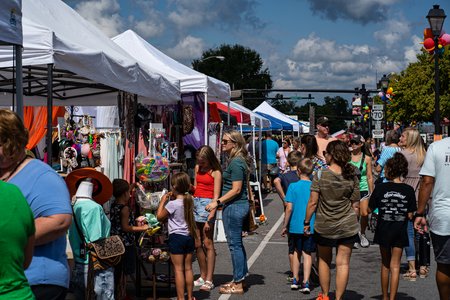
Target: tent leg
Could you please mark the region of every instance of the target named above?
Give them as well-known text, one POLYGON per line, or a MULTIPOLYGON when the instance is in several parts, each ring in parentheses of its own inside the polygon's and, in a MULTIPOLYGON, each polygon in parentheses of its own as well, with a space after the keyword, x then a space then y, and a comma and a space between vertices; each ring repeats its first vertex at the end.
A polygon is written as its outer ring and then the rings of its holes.
POLYGON ((16 62, 16 110, 15 110, 19 117, 23 120, 23 82, 22 61, 22 47, 19 45, 15 45, 14 47, 16 62))
POLYGON ((205 145, 208 145, 208 95, 206 91, 204 94, 204 129, 205 141, 205 145))
POLYGON ((52 117, 53 111, 52 113, 53 103, 53 64, 48 64, 47 67, 47 134, 46 138, 47 154, 47 162, 51 167, 52 165, 52 117))

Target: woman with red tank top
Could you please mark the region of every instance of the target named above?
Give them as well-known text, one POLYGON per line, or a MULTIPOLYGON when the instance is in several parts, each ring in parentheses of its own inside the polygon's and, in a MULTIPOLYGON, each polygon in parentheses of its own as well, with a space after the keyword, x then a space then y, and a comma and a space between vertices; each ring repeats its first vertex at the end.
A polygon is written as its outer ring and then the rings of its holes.
POLYGON ((194 283, 194 285, 204 291, 211 291, 214 287, 213 280, 213 276, 215 264, 215 251, 213 241, 213 237, 215 217, 216 210, 206 211, 205 207, 210 203, 217 200, 220 196, 221 191, 222 179, 221 166, 211 147, 207 146, 203 146, 196 152, 197 163, 195 167, 195 173, 194 184, 195 188, 194 197, 194 215, 197 227, 197 238, 195 242, 196 252, 200 270, 200 277, 194 283))

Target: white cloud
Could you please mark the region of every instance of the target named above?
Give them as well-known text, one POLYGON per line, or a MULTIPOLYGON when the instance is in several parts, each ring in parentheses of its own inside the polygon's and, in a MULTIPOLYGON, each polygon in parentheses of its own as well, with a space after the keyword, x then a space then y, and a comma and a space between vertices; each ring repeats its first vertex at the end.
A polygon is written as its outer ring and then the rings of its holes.
POLYGON ((123 20, 119 14, 120 6, 117 0, 101 0, 97 1, 84 1, 80 3, 76 6, 75 10, 88 21, 92 23, 105 33, 107 36, 112 37, 122 32, 124 27, 123 20))
POLYGON ((383 29, 375 32, 374 35, 375 39, 380 42, 387 47, 395 47, 400 41, 405 40, 410 38, 411 31, 410 24, 401 17, 387 21, 383 29))
POLYGON ((188 36, 183 39, 174 47, 167 50, 168 54, 175 59, 185 60, 190 59, 202 57, 201 56, 204 49, 204 42, 201 38, 197 38, 192 36, 188 36))
POLYGON ((142 20, 134 23, 134 28, 137 33, 143 37, 146 38, 154 37, 160 35, 164 32, 165 27, 163 23, 158 23, 152 20, 142 20))
POLYGON ((417 61, 417 54, 420 53, 420 49, 423 48, 423 45, 419 43, 423 42, 423 39, 416 35, 414 35, 411 39, 412 42, 410 46, 405 46, 404 48, 404 52, 405 60, 409 63, 413 63, 417 61))

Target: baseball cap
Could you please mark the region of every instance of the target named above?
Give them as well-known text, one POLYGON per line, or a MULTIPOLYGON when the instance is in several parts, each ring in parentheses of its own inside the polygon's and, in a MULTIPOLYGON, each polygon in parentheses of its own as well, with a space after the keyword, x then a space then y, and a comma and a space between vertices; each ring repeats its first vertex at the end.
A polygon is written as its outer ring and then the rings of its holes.
POLYGON ((359 144, 366 141, 364 139, 361 135, 353 135, 351 139, 350 138, 350 143, 354 143, 359 144))
POLYGON ((323 116, 319 118, 318 117, 317 124, 320 125, 329 125, 329 119, 327 117, 323 116))

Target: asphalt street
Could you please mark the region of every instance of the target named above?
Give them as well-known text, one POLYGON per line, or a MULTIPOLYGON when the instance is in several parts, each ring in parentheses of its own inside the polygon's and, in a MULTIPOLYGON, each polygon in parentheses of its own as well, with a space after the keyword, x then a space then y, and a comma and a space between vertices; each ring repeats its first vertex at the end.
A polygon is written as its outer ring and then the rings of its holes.
MULTIPOLYGON (((248 289, 244 295, 220 295, 217 286, 212 292, 204 292, 194 289, 194 296, 198 299, 217 299, 221 300, 238 299, 315 299, 321 288, 316 286, 308 296, 296 291, 290 290, 290 285, 286 280, 289 268, 287 254, 287 243, 286 238, 281 237, 281 224, 283 212, 281 201, 277 195, 272 193, 265 196, 264 203, 268 221, 266 225, 260 226, 255 234, 245 237, 244 241, 247 254, 250 273, 246 281, 248 289)), ((349 300, 372 299, 381 299, 380 275, 380 257, 378 245, 372 245, 368 248, 354 249, 351 258, 350 276, 345 298, 349 300)), ((439 299, 434 277, 436 265, 432 257, 430 276, 424 279, 418 277, 416 282, 412 282, 400 279, 397 299, 411 300, 416 299, 439 299)), ((232 269, 229 252, 226 243, 216 243, 217 257, 214 279, 216 286, 231 280, 232 269)), ((160 299, 176 299, 176 293, 173 285, 170 293, 164 288, 159 289, 157 294, 160 299)), ((141 296, 136 299, 151 299, 152 291, 147 288, 143 288, 141 296)), ((332 272, 331 299, 334 299, 334 287, 335 271, 333 263, 332 272)), ((198 278, 198 263, 193 263, 195 278, 198 278)), ((368 231, 368 239, 372 240, 372 234, 368 231)), ((403 263, 407 264, 404 256, 403 263)))

